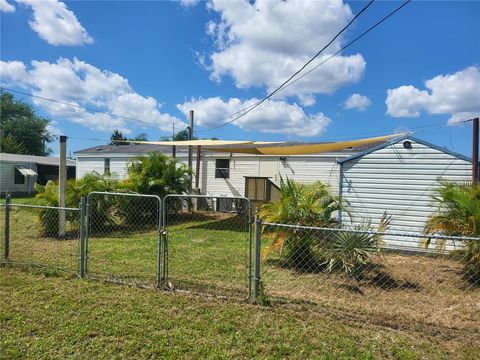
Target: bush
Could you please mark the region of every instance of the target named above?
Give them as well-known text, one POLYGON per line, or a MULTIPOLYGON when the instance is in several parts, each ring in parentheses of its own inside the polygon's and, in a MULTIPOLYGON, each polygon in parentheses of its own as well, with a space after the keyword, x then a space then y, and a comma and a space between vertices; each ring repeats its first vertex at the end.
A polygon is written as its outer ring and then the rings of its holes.
MULTIPOLYGON (((462 183, 440 180, 441 186, 436 189, 433 198, 437 206, 437 210, 428 220, 425 227, 425 234, 435 234, 457 236, 480 237, 480 186, 475 187, 470 183, 462 183)), ((465 264, 465 269, 469 278, 476 280, 480 279, 480 241, 463 241, 460 253, 465 264)), ((436 243, 441 247, 445 247, 445 241, 440 241, 436 243)), ((430 245, 430 239, 425 242, 426 247, 430 245)))
MULTIPOLYGON (((262 220, 273 223, 278 223, 322 227, 338 227, 338 222, 334 215, 337 210, 346 210, 346 203, 341 201, 339 197, 333 195, 328 185, 318 182, 307 185, 296 182, 287 178, 286 180, 281 179, 280 190, 280 201, 276 203, 268 203, 262 206, 260 213, 262 220)), ((318 249, 322 247, 326 239, 325 234, 296 228, 292 230, 276 228, 273 233, 274 239, 273 244, 266 251, 266 255, 270 251, 278 251, 283 261, 289 266, 301 269, 311 269, 319 266, 323 261, 318 249)))
MULTIPOLYGON (((86 175, 81 179, 67 181, 66 190, 66 206, 78 208, 81 198, 94 191, 105 192, 120 192, 156 195, 162 198, 169 194, 178 194, 187 193, 190 187, 191 171, 184 165, 160 153, 152 153, 147 157, 140 157, 134 160, 128 167, 128 178, 121 182, 102 176, 94 172, 86 175)), ((91 231, 100 231, 120 222, 126 225, 138 225, 157 224, 160 215, 157 200, 145 197, 99 196, 92 196, 89 201, 90 225, 91 231)), ((50 181, 44 186, 37 185, 37 198, 41 205, 58 207, 58 182, 50 181)), ((39 218, 44 234, 54 237, 58 232, 58 210, 50 209, 42 209, 39 218)), ((68 220, 73 224, 78 222, 78 214, 67 211, 68 220)))
MULTIPOLYGON (((382 243, 380 235, 374 234, 350 232, 347 230, 335 234, 332 240, 325 244, 324 252, 325 262, 328 272, 337 269, 341 269, 348 277, 352 277, 358 279, 366 268, 371 264, 371 255, 379 252, 382 243)), ((352 230, 385 232, 389 227, 391 217, 384 213, 377 229, 372 226, 370 221, 363 222, 362 224, 354 226, 352 230)))
MULTIPOLYGON (((78 208, 81 198, 94 191, 116 191, 118 187, 118 182, 104 177, 96 173, 92 173, 79 180, 68 180, 66 184, 65 199, 66 207, 78 208)), ((90 206, 91 215, 90 219, 92 228, 97 228, 107 222, 108 222, 111 216, 110 209, 112 205, 112 201, 103 197, 92 199, 90 206)), ((50 181, 44 186, 36 184, 36 189, 38 193, 36 196, 40 205, 59 207, 58 190, 58 181, 50 181)), ((54 209, 40 209, 39 219, 44 235, 49 236, 57 236, 58 232, 58 210, 54 209)), ((73 211, 66 211, 66 219, 72 227, 78 228, 78 213, 73 211)))

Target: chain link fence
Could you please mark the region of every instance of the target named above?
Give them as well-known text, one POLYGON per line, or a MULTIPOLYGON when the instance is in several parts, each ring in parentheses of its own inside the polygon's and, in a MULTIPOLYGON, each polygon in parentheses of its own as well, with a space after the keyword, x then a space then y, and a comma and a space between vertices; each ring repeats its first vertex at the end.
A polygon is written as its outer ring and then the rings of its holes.
POLYGON ((324 228, 262 222, 257 216, 253 222, 250 203, 246 198, 224 198, 195 195, 169 195, 163 201, 156 196, 116 193, 91 193, 78 208, 63 208, 21 204, 0 205, 1 257, 3 263, 45 267, 77 273, 82 277, 95 278, 144 287, 159 287, 167 290, 184 291, 238 299, 248 299, 252 293, 254 302, 314 309, 319 306, 342 316, 380 324, 417 327, 423 331, 430 326, 432 331, 441 328, 461 332, 462 337, 480 333, 480 238, 442 236, 428 236, 420 233, 398 232, 390 229, 342 228, 324 228), (59 229, 59 219, 65 215, 65 231, 59 229))
POLYGON ((321 228, 269 223, 263 223, 256 219, 256 251, 259 261, 255 270, 258 280, 254 297, 258 302, 274 304, 320 305, 348 317, 358 317, 367 322, 413 326, 424 324, 460 330, 469 336, 480 333, 480 261, 479 256, 480 238, 432 236, 428 238, 418 233, 399 233, 391 231, 376 231, 353 229, 321 228))
POLYGON ((10 203, 8 206, 4 205, 0 207, 0 226, 2 239, 1 244, 2 262, 6 264, 34 267, 41 267, 77 273, 79 269, 80 212, 78 208, 66 208, 10 203), (65 218, 64 226, 59 225, 59 218, 65 218))
POLYGON ((161 220, 161 200, 158 196, 137 194, 92 192, 87 197, 86 211, 85 272, 87 277, 101 279, 131 285, 146 287, 157 287, 159 277, 159 255, 161 220))
POLYGON ((164 225, 166 234, 164 254, 167 267, 165 273, 166 284, 169 289, 205 293, 214 295, 247 299, 250 293, 250 263, 251 255, 250 216, 251 212, 249 200, 244 198, 226 198, 189 195, 167 195, 164 200, 164 225))

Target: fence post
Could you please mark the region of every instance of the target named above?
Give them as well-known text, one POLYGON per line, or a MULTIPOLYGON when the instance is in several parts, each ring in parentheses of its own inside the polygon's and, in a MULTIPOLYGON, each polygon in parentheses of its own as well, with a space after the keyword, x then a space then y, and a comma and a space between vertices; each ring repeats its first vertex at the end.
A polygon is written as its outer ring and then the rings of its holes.
POLYGON ((85 226, 86 204, 86 198, 81 196, 80 209, 80 219, 79 223, 80 231, 80 243, 79 250, 80 254, 79 259, 80 263, 79 264, 79 274, 80 278, 85 279, 85 237, 86 233, 85 226))
POLYGON ((258 207, 255 212, 254 229, 254 275, 253 298, 253 302, 257 302, 259 294, 260 288, 260 272, 261 240, 261 223, 258 211, 258 207))
POLYGON ((9 255, 9 245, 10 225, 10 207, 11 197, 9 193, 6 194, 5 209, 5 218, 4 239, 4 256, 6 260, 8 259, 9 255))
POLYGON ((162 259, 163 253, 163 235, 164 231, 163 226, 163 205, 160 199, 158 206, 158 229, 157 252, 157 258, 156 281, 156 288, 160 288, 162 282, 163 276, 163 268, 162 270, 163 263, 162 259))

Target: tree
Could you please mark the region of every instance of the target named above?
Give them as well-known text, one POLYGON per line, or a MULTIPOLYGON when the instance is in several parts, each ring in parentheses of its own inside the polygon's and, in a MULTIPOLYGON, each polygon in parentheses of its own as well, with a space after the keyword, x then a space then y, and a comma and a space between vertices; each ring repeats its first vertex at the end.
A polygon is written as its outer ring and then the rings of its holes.
POLYGON ((117 129, 115 129, 111 135, 110 137, 110 141, 109 145, 124 145, 128 144, 128 141, 147 141, 149 136, 145 133, 141 133, 139 134, 133 138, 129 138, 125 137, 121 131, 117 129))
POLYGON ((127 144, 121 141, 123 140, 127 141, 127 138, 123 136, 123 133, 117 129, 115 129, 111 135, 110 137, 110 141, 109 145, 118 145, 127 144))
MULTIPOLYGON (((187 129, 183 130, 182 130, 176 133, 173 139, 175 141, 185 141, 189 140, 189 134, 187 129)), ((196 139, 195 137, 194 139, 196 139)))
POLYGON ((31 105, 21 100, 14 99, 13 95, 7 92, 0 91, 0 151, 21 154, 26 154, 44 156, 49 155, 52 150, 45 146, 52 141, 54 137, 47 131, 48 120, 37 115, 31 105))

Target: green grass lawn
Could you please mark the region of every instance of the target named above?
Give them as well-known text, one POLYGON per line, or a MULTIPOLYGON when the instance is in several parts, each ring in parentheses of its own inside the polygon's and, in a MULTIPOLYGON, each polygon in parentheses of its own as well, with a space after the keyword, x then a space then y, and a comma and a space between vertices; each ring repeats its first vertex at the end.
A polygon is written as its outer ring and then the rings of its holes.
POLYGON ((0 310, 0 359, 60 359, 161 358, 210 359, 242 358, 283 359, 287 358, 350 359, 392 358, 399 359, 448 359, 452 358, 473 359, 478 355, 476 344, 460 343, 434 333, 405 331, 378 325, 363 324, 333 315, 321 308, 316 311, 297 311, 292 309, 263 307, 190 295, 127 287, 63 277, 47 276, 39 272, 28 272, 4 268, 0 272, 0 296, 2 303, 0 310))
MULTIPOLYGON (((375 258, 376 266, 388 282, 354 281, 338 273, 302 272, 279 266, 273 253, 263 260, 261 266, 266 302, 271 302, 271 307, 247 305, 240 301, 248 295, 248 226, 244 218, 232 215, 178 215, 168 222, 168 280, 174 292, 155 291, 158 233, 154 226, 126 228, 120 224, 112 231, 90 233, 88 271, 90 277, 151 288, 143 290, 75 279, 78 268, 78 235, 72 227, 68 239, 61 240, 43 236, 38 217, 38 209, 19 208, 11 212, 10 260, 19 263, 45 265, 48 269, 25 272, 1 268, 2 299, 7 299, 6 307, 0 306, 2 326, 0 331, 6 331, 4 347, 9 353, 4 357, 25 356, 21 351, 31 351, 33 358, 45 352, 44 357, 83 357, 79 349, 85 348, 87 357, 129 357, 137 353, 144 357, 234 357, 288 358, 325 357, 460 358, 471 356, 480 349, 480 288, 467 283, 461 276, 462 263, 445 258, 388 254, 375 258), (183 290, 234 299, 228 302, 187 294, 183 290), (49 349, 56 341, 62 344, 58 349, 49 349), (64 275, 55 268, 71 270, 64 275), (62 338, 67 332, 70 338, 62 338)), ((264 235, 263 247, 268 247, 270 239, 264 235)), ((3 213, 0 212, 0 231, 3 231, 3 213)))
MULTIPOLYGON (((24 204, 35 204, 37 201, 34 196, 33 194, 32 196, 24 197, 18 197, 12 196, 11 199, 11 203, 24 204)), ((5 197, 0 197, 0 204, 5 204, 5 197)))

